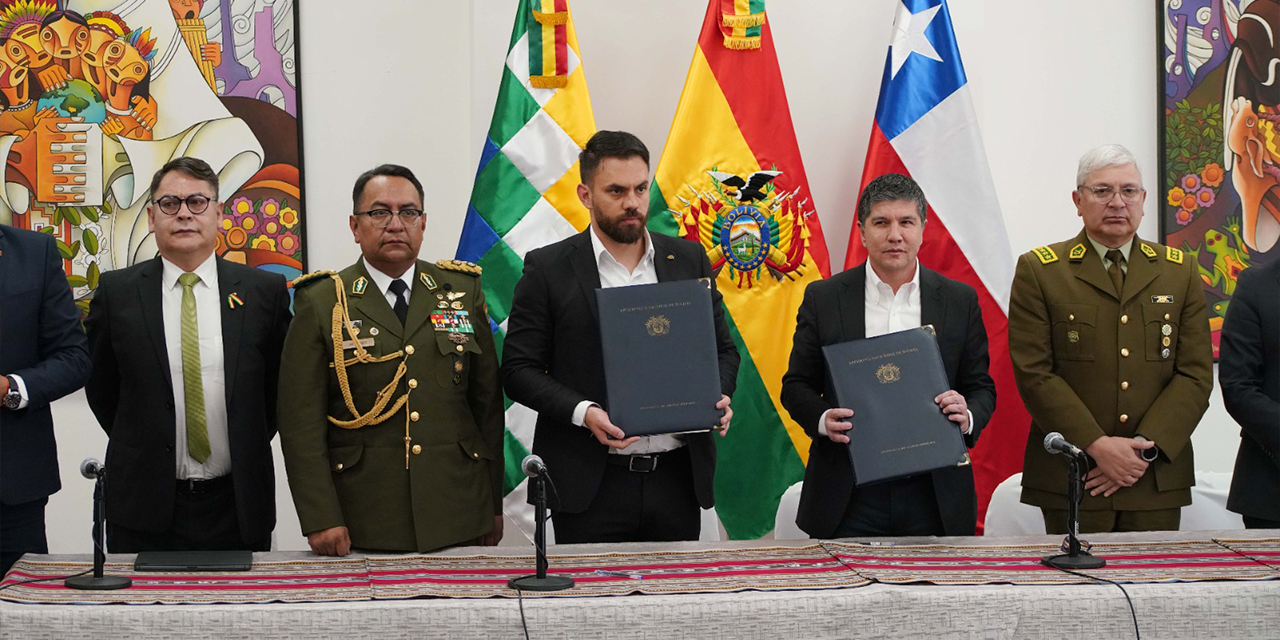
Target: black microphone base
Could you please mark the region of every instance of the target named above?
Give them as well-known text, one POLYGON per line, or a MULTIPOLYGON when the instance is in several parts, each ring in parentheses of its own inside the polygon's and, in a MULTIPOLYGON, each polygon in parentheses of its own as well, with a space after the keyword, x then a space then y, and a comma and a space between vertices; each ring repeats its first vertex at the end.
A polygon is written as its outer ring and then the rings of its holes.
POLYGON ((535 575, 526 575, 508 580, 508 588, 532 591, 556 591, 571 588, 575 585, 573 578, 561 576, 549 576, 540 578, 535 575))
POLYGON ((1107 562, 1101 558, 1093 556, 1089 553, 1081 552, 1079 555, 1073 556, 1066 554, 1042 557, 1042 564, 1052 567, 1063 569, 1078 570, 1103 568, 1107 562))
POLYGON ((101 577, 95 577, 91 575, 68 577, 64 582, 64 585, 69 588, 84 590, 116 590, 130 587, 132 583, 131 579, 123 576, 117 576, 105 575, 101 577))

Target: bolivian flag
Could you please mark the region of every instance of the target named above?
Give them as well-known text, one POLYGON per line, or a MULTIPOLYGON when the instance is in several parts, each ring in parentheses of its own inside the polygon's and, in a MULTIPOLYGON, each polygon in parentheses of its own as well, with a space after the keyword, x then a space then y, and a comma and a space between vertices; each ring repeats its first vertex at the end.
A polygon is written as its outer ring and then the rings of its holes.
POLYGON ((763 0, 711 0, 662 158, 657 167, 650 208, 650 229, 700 242, 711 261, 742 362, 733 403, 734 419, 730 435, 718 444, 716 488, 717 512, 731 539, 756 538, 772 530, 779 498, 789 485, 802 480, 810 440, 780 404, 781 379, 787 367, 798 310, 806 284, 829 275, 827 252, 796 140, 763 0))

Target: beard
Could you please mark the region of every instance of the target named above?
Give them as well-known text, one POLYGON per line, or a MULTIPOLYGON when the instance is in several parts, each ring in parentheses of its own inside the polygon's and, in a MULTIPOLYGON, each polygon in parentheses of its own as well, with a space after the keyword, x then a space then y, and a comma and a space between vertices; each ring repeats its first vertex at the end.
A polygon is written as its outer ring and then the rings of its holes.
POLYGON ((644 235, 647 222, 647 212, 631 210, 616 218, 610 218, 600 212, 596 212, 595 219, 601 231, 612 240, 621 244, 632 244, 640 240, 644 235), (633 226, 623 226, 621 222, 637 218, 641 224, 633 226))

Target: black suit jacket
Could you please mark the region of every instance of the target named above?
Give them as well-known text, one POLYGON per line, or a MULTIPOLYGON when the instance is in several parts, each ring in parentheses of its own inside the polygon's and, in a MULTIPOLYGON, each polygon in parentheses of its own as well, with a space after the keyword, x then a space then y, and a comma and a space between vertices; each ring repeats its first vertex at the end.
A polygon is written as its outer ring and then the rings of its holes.
POLYGON ((0 502, 13 505, 46 498, 60 489, 56 447, 50 403, 82 387, 89 380, 90 364, 87 343, 63 268, 63 262, 51 235, 0 225, 0 375, 16 374, 22 378, 28 395, 28 405, 19 411, 0 409, 0 502))
MULTIPOLYGON (((572 412, 581 401, 590 400, 608 410, 595 290, 600 288, 599 272, 588 230, 525 255, 523 276, 516 286, 503 349, 502 377, 505 393, 513 400, 538 411, 533 451, 546 462, 558 492, 550 495, 552 507, 567 513, 579 513, 587 508, 598 491, 609 451, 585 427, 572 425, 572 412)), ((706 253, 696 243, 652 232, 655 268, 659 282, 706 277, 714 279, 706 253)), ((695 490, 700 505, 705 509, 714 506, 715 445, 710 433, 685 435, 692 461, 695 490)), ((725 320, 719 292, 712 290, 722 393, 731 396, 735 388, 739 357, 725 320)))
MULTIPOLYGON (((814 538, 831 538, 839 525, 854 489, 854 478, 846 445, 834 443, 817 431, 822 413, 836 406, 820 347, 865 338, 865 263, 825 280, 813 282, 807 288, 799 310, 788 370, 784 376, 781 397, 782 404, 812 439, 797 519, 798 526, 814 538)), ((953 389, 965 397, 972 415, 972 432, 965 437, 967 446, 972 448, 995 408, 995 387, 989 372, 988 341, 975 291, 969 286, 920 266, 921 322, 934 325, 947 377, 953 389)), ((973 535, 976 528, 976 498, 972 469, 966 466, 931 471, 939 511, 946 535, 973 535)))
POLYGON ((1227 311, 1220 337, 1219 379, 1226 409, 1241 427, 1241 438, 1227 506, 1232 511, 1253 517, 1280 521, 1280 259, 1247 269, 1239 274, 1235 291, 1227 311))
MULTIPOLYGON (((157 258, 120 270, 103 273, 86 322, 95 371, 86 389, 89 405, 109 438, 107 453, 106 515, 108 522, 140 531, 161 532, 170 528, 174 514, 176 466, 174 453, 176 424, 174 394, 182 392, 181 380, 171 380, 162 309, 162 262, 157 258)), ((217 264, 225 371, 227 422, 234 492, 242 540, 248 543, 264 539, 275 525, 275 485, 270 442, 276 431, 276 397, 280 355, 290 317, 288 294, 284 277, 217 258, 217 264), (227 297, 234 292, 243 303, 232 309, 227 297)))

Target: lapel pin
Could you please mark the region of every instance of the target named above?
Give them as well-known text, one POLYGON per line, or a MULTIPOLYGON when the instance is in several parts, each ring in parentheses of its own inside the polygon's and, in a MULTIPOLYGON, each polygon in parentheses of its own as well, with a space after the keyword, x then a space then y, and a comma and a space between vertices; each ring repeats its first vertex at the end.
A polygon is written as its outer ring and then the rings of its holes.
POLYGON ((667 260, 674 260, 675 258, 673 254, 668 254, 666 257, 667 260))
POLYGON ((424 272, 420 272, 420 280, 429 291, 432 291, 436 289, 437 285, 435 281, 431 276, 424 272))
POLYGON ((368 284, 367 279, 362 276, 353 282, 351 293, 358 296, 362 295, 366 289, 368 284))
POLYGON ((243 306, 244 304, 243 300, 239 297, 237 293, 233 292, 234 293, 229 294, 227 299, 229 308, 234 309, 238 306, 243 306))

